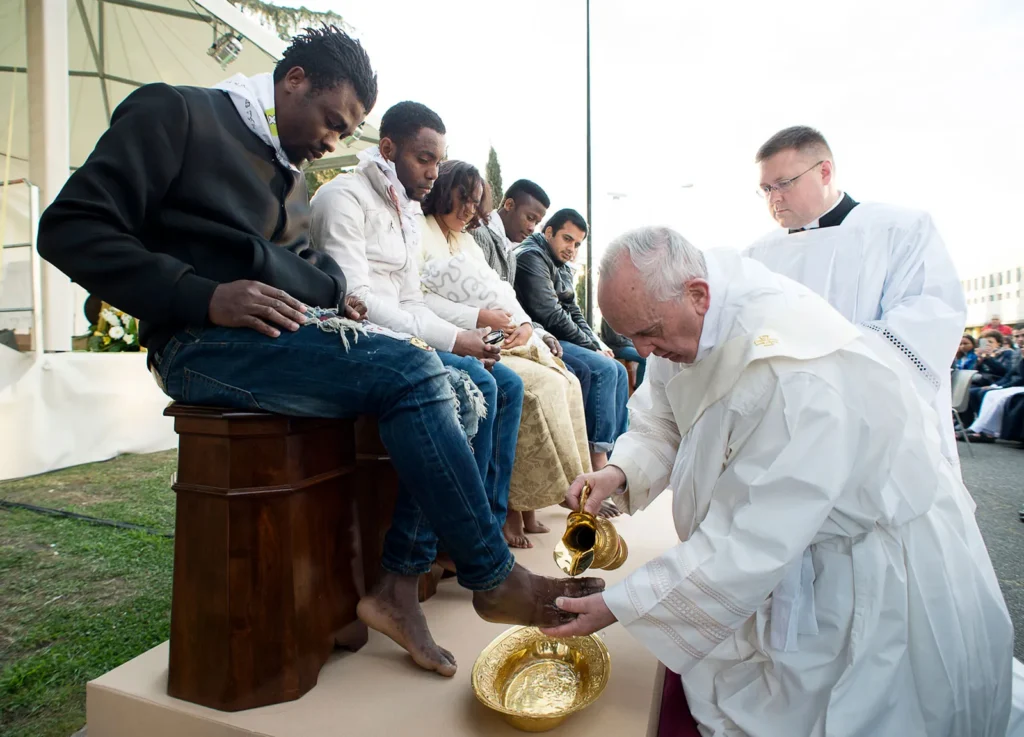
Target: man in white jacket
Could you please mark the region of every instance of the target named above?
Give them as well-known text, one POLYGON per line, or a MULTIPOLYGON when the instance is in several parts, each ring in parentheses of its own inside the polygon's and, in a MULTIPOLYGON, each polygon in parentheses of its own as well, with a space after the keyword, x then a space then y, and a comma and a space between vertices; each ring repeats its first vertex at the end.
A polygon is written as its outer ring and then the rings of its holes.
MULTIPOLYGON (((315 247, 328 253, 346 274, 349 294, 365 302, 369 322, 409 336, 437 351, 442 363, 465 373, 479 391, 468 396, 477 396, 479 428, 473 439, 474 454, 495 521, 501 527, 505 521, 524 393, 522 379, 500 363, 500 347, 482 341, 491 328, 502 328, 492 310, 480 310, 481 329, 463 330, 437 316, 424 302, 418 269, 420 238, 417 226, 419 203, 430 191, 445 153, 445 128, 440 118, 425 105, 404 101, 390 108, 381 119, 381 145, 362 152, 356 172, 340 175, 320 188, 312 198, 310 236, 315 247)), ((406 551, 403 560, 387 560, 388 571, 404 571, 409 585, 437 558, 437 537, 420 509, 413 505, 398 504, 393 516, 389 549, 406 551)), ((449 652, 430 647, 431 657, 416 661, 446 675, 454 674, 455 663, 449 652)), ((407 638, 399 643, 413 651, 407 638)))
POLYGON ((913 386, 912 370, 879 332, 861 332, 810 290, 732 252, 701 253, 672 230, 647 228, 625 234, 610 245, 603 256, 599 300, 604 317, 650 359, 647 380, 630 399, 631 424, 608 467, 578 479, 569 490, 568 503, 577 507, 584 480, 590 484, 589 511, 611 496, 632 514, 643 509, 663 490, 670 489, 680 543, 602 594, 555 602, 580 618, 548 633, 563 637, 593 632, 618 620, 681 679, 689 709, 706 737, 866 736, 884 735, 1004 737, 1009 716, 1013 632, 1003 597, 958 475, 942 454, 933 412, 913 386), (772 594, 793 572, 809 586, 798 586, 772 594))

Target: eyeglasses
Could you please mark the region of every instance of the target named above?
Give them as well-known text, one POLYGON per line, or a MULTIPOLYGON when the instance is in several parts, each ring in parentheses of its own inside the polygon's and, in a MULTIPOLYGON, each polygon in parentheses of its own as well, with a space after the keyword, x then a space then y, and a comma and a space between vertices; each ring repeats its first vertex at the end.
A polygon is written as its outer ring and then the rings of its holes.
POLYGON ((789 191, 797 180, 805 174, 824 163, 823 159, 806 170, 795 176, 789 179, 783 180, 775 184, 763 184, 759 186, 757 192, 761 197, 766 198, 770 197, 773 192, 783 193, 789 191))

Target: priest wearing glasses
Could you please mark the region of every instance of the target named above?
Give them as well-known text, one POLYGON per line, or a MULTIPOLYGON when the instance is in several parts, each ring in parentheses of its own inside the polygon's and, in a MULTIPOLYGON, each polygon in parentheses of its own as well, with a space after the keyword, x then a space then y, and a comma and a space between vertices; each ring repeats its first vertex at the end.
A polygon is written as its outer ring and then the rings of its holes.
MULTIPOLYGON (((935 410, 942 452, 959 474, 959 462, 953 430, 949 365, 955 356, 966 320, 966 304, 959 278, 929 213, 879 203, 859 202, 839 188, 833 154, 823 135, 812 127, 796 126, 779 131, 760 147, 754 160, 760 167, 759 191, 779 228, 744 250, 744 254, 814 290, 857 327, 880 334, 912 366, 918 389, 935 410)), ((972 510, 974 501, 965 500, 972 510)))

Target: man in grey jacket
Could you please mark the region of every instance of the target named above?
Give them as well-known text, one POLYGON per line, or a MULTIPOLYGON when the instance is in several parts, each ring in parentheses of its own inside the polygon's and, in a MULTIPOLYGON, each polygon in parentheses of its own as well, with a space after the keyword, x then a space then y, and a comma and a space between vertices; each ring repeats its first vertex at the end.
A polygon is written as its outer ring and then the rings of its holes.
POLYGON ((535 321, 558 340, 563 350, 563 359, 567 365, 583 364, 591 373, 591 389, 584 401, 592 460, 595 470, 603 467, 617 437, 627 428, 628 376, 623 366, 604 350, 575 301, 574 276, 570 266, 587 232, 587 223, 576 210, 564 209, 555 213, 546 223, 543 232, 530 235, 515 252, 517 263, 515 285, 518 301, 535 321))

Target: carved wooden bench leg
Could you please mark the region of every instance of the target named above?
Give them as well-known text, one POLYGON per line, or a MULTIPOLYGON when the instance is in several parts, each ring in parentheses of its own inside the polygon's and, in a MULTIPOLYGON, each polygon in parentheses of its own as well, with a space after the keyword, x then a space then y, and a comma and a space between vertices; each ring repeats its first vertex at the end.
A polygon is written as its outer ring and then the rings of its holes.
POLYGON ((357 647, 365 642, 365 628, 356 620, 355 609, 364 580, 353 423, 171 405, 169 409, 179 436, 175 550, 168 685, 169 695, 217 709, 234 711, 296 699, 312 688, 339 635, 348 646, 357 647))
POLYGON ((622 359, 615 359, 625 367, 628 377, 628 396, 632 396, 636 389, 637 383, 636 381, 639 364, 635 362, 622 359))
MULTIPOLYGON (((169 695, 216 709, 235 711, 297 699, 316 684, 319 672, 335 646, 356 650, 367 642, 368 630, 355 616, 358 600, 378 579, 382 546, 397 495, 398 479, 379 441, 375 420, 360 420, 361 453, 356 457, 356 422, 293 418, 261 413, 174 405, 167 410, 179 435, 175 549, 168 684, 169 695)), ((420 582, 420 600, 433 595, 439 575, 425 575, 420 582)))

